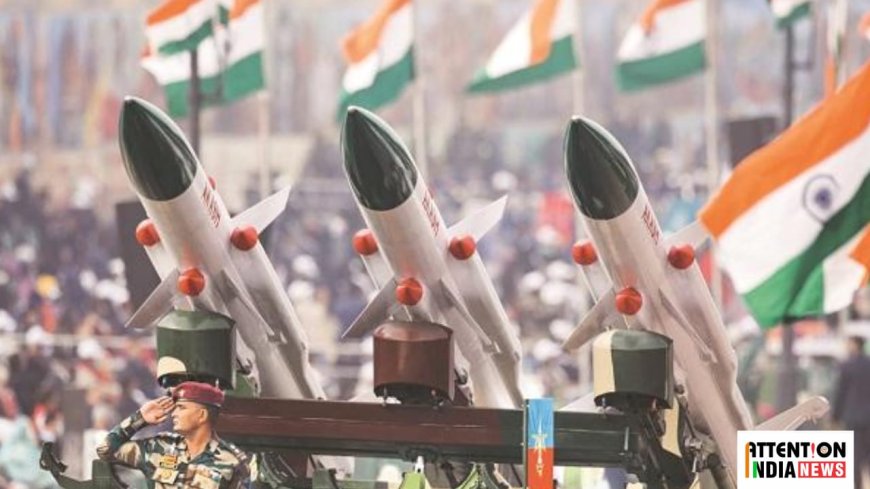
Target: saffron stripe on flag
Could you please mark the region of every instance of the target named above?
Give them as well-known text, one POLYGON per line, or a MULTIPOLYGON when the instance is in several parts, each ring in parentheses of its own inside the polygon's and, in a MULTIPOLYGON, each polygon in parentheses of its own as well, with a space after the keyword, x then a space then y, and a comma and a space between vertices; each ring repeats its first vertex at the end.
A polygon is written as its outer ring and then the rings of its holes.
POLYGON ((359 62, 375 52, 381 44, 381 38, 386 25, 391 17, 407 5, 411 4, 411 0, 388 0, 370 19, 352 31, 343 41, 343 54, 350 64, 359 62))

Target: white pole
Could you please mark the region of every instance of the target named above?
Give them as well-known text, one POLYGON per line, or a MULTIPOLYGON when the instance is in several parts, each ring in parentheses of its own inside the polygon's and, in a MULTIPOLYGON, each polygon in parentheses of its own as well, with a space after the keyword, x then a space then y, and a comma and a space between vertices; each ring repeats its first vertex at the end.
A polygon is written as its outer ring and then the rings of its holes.
MULTIPOLYGON (((587 59, 584 54, 583 21, 583 0, 563 0, 575 2, 575 20, 573 36, 573 44, 575 56, 575 61, 578 66, 572 74, 572 115, 585 115, 585 102, 584 91, 585 87, 584 64, 587 59)), ((592 349, 591 342, 587 342, 577 350, 576 357, 579 367, 579 384, 581 393, 590 392, 593 387, 592 364, 592 349)), ((575 208, 575 236, 579 239, 586 237, 582 221, 575 208)), ((578 273, 577 280, 581 288, 593 285, 591 283, 587 284, 583 278, 582 273, 578 273)), ((592 297, 592 306, 599 298, 595 296, 594 290, 590 288, 589 293, 592 297)))
POLYGON ((421 57, 419 56, 418 41, 420 31, 421 33, 420 25, 419 2, 412 2, 414 25, 414 41, 413 45, 414 53, 414 70, 413 105, 413 136, 415 157, 418 169, 425 178, 428 173, 428 165, 426 135, 425 98, 425 83, 422 76, 423 70, 421 66, 421 57))
POLYGON ((575 61, 578 66, 572 75, 572 106, 574 115, 580 115, 584 113, 584 102, 585 104, 584 94, 585 78, 582 63, 587 62, 584 55, 583 28, 583 0, 565 0, 568 1, 574 1, 576 10, 574 31, 573 36, 573 44, 575 56, 575 61))
POLYGON ((267 74, 271 59, 268 47, 271 37, 270 4, 270 0, 262 0, 263 16, 264 22, 263 26, 265 43, 263 55, 264 61, 263 65, 264 77, 267 81, 266 88, 258 94, 258 136, 261 156, 259 167, 259 191, 261 198, 265 198, 271 193, 270 172, 270 101, 269 87, 267 74))
MULTIPOLYGON (((707 169, 707 183, 710 197, 715 192, 719 185, 720 171, 718 137, 719 137, 719 116, 717 83, 718 63, 718 0, 706 0, 706 7, 705 12, 707 32, 706 52, 707 66, 705 74, 705 113, 706 117, 705 130, 707 169)), ((711 265, 711 292, 715 302, 721 313, 722 305, 722 278, 721 271, 716 262, 713 248, 710 249, 711 265)))

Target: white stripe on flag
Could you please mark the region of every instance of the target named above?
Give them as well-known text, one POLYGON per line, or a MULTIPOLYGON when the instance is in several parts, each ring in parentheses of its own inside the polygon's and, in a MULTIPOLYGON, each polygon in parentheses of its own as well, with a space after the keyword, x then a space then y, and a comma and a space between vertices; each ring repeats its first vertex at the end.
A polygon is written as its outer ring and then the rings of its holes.
POLYGON ((350 64, 346 71, 341 85, 345 91, 351 93, 367 88, 373 83, 378 73, 400 61, 407 54, 413 43, 413 18, 412 3, 410 2, 389 16, 383 28, 376 50, 357 63, 350 64))
MULTIPOLYGON (((532 47, 531 30, 531 18, 534 11, 528 10, 508 33, 494 52, 485 68, 486 76, 490 78, 497 78, 513 72, 527 68, 531 66, 532 47)), ((550 43, 554 42, 572 34, 574 30, 576 19, 574 0, 560 0, 553 21, 549 35, 550 43)))
POLYGON ((216 3, 212 0, 200 0, 185 11, 174 17, 146 27, 146 35, 153 52, 168 43, 184 40, 209 20, 216 14, 216 3))
POLYGON ((493 53, 485 69, 488 78, 496 78, 515 71, 528 67, 531 55, 531 12, 527 11, 508 33, 502 42, 493 53))
POLYGON ((652 57, 662 54, 672 52, 704 40, 706 30, 703 3, 698 0, 692 0, 660 11, 656 14, 654 26, 648 37, 639 23, 635 22, 630 28, 619 49, 618 60, 623 62, 652 57))
POLYGON ((569 35, 573 35, 576 29, 576 23, 578 22, 576 9, 575 0, 560 0, 556 15, 554 19, 550 37, 553 42, 557 41, 569 35))

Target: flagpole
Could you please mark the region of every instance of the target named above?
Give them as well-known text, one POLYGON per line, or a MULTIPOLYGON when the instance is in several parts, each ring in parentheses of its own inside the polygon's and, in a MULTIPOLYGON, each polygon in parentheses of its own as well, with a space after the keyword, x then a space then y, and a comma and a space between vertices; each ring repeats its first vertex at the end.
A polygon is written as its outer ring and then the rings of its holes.
POLYGON ((200 140, 201 128, 200 124, 201 102, 201 93, 200 80, 198 70, 198 47, 194 47, 190 52, 190 65, 191 81, 188 96, 190 124, 190 142, 195 155, 200 156, 200 140))
POLYGON ((414 58, 414 80, 412 115, 414 149, 417 166, 424 177, 428 175, 428 163, 426 137, 425 96, 425 85, 424 80, 421 74, 419 53, 417 47, 420 44, 416 42, 420 28, 420 18, 418 4, 412 1, 413 15, 414 43, 413 42, 414 58))
MULTIPOLYGON (((719 150, 718 141, 719 136, 718 77, 718 28, 717 24, 718 12, 718 0, 706 0, 705 18, 707 34, 706 55, 708 67, 705 73, 705 128, 708 198, 712 196, 718 187, 720 178, 719 150)), ((711 245, 709 252, 710 256, 711 269, 711 292, 717 308, 722 312, 722 278, 721 269, 717 266, 714 249, 711 245)))
MULTIPOLYGON (((583 48, 583 0, 564 0, 575 2, 575 20, 573 36, 573 44, 577 68, 572 75, 572 105, 573 115, 585 115, 585 99, 584 95, 585 81, 584 73, 581 63, 585 60, 583 48)), ((579 372, 579 384, 582 394, 591 390, 593 380, 591 371, 592 365, 592 353, 591 342, 587 342, 576 351, 576 359, 580 367, 579 372)), ((575 238, 585 237, 582 220, 572 205, 574 216, 575 238)), ((585 286, 592 286, 591 282, 587 283, 583 277, 583 273, 579 272, 576 277, 581 289, 585 286)), ((589 290, 593 302, 598 300, 593 290, 589 290)))
MULTIPOLYGON (((258 94, 258 137, 261 154, 259 168, 259 192, 262 199, 266 198, 271 191, 270 178, 270 98, 267 81, 266 88, 258 94)), ((263 59, 263 76, 268 81, 269 51, 266 47, 270 38, 270 29, 269 0, 261 0, 261 7, 263 11, 263 36, 264 40, 263 59)))
POLYGON ((583 55, 583 0, 567 0, 570 1, 575 1, 576 15, 575 14, 574 37, 573 43, 575 55, 575 63, 577 67, 572 75, 572 104, 574 115, 583 115, 585 107, 584 90, 585 83, 584 72, 580 64, 585 59, 583 55))
MULTIPOLYGON (((786 318, 781 326, 781 355, 776 396, 776 410, 780 412, 793 406, 797 399, 797 361, 794 351, 794 345, 795 335, 794 328, 797 318, 786 318)), ((783 91, 784 114, 783 119, 783 131, 788 130, 793 120, 794 72, 797 68, 794 59, 794 33, 793 22, 784 27, 785 35, 785 80, 783 91)))

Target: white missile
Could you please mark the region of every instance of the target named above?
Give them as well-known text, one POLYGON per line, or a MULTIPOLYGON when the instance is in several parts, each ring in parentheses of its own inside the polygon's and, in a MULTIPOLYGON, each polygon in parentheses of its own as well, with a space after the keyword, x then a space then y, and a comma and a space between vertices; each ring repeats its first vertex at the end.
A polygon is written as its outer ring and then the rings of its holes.
POLYGON ((124 102, 120 120, 120 145, 127 173, 149 217, 138 226, 136 234, 161 278, 161 283, 128 322, 128 327, 151 327, 174 306, 219 312, 233 318, 242 341, 237 343, 239 362, 255 368, 263 397, 302 398, 325 398, 324 393, 308 360, 307 337, 274 269, 258 239, 260 234, 285 208, 289 190, 281 191, 235 217, 230 216, 222 200, 178 127, 155 106, 130 96, 124 102))
MULTIPOLYGON (((737 430, 753 429, 753 422, 736 382, 736 355, 729 341, 720 315, 694 258, 695 249, 707 238, 702 228, 696 223, 669 237, 664 236, 627 153, 610 133, 589 119, 576 117, 571 122, 566 135, 565 154, 568 181, 587 232, 594 243, 595 249, 574 250, 575 259, 587 268, 597 262, 602 263, 611 282, 608 287, 592 290, 598 301, 563 346, 567 349, 575 349, 604 329, 612 327, 642 328, 668 336, 674 341, 675 374, 686 390, 691 418, 697 428, 711 437, 733 482, 737 480, 735 471, 737 430)), ((823 399, 814 399, 773 421, 770 427, 793 426, 792 421, 818 417, 821 405, 828 405, 823 399)))
POLYGON ((519 383, 521 347, 476 249, 476 243, 502 217, 506 199, 502 198, 451 227, 447 227, 408 151, 393 131, 376 116, 362 109, 350 107, 342 131, 345 170, 369 230, 356 234, 354 247, 363 257, 374 282, 382 288, 347 331, 346 337, 360 337, 391 317, 410 320, 424 320, 446 325, 452 329, 459 352, 467 363, 475 404, 488 407, 517 408, 522 407, 523 397, 519 383))

